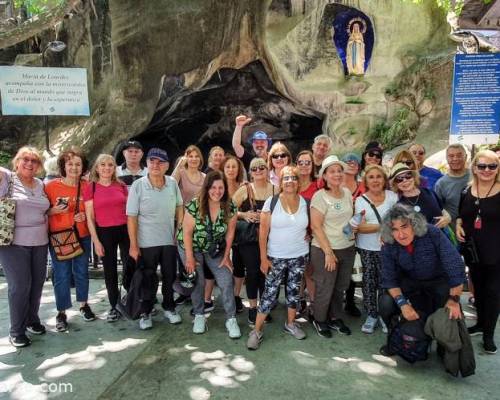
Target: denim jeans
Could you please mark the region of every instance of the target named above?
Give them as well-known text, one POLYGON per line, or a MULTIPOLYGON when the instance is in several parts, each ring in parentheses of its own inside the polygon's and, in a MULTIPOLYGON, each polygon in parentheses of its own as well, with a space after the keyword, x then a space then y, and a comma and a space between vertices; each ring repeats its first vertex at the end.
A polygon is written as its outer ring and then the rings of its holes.
MULTIPOLYGON (((191 295, 193 310, 195 315, 204 315, 204 294, 205 282, 203 269, 203 265, 206 264, 214 276, 216 282, 222 293, 222 301, 227 320, 228 319, 236 316, 236 310, 234 294, 233 274, 226 266, 219 267, 222 257, 214 259, 210 257, 207 253, 194 252, 194 256, 197 263, 196 269, 197 277, 194 289, 191 295)), ((184 264, 186 259, 184 249, 178 245, 178 252, 184 264)))
POLYGON ((49 245, 52 262, 54 291, 56 300, 56 306, 58 311, 63 311, 72 307, 71 298, 71 277, 73 273, 76 290, 76 299, 79 303, 88 301, 89 283, 88 273, 90 250, 91 252, 91 238, 88 236, 80 239, 84 253, 79 256, 69 260, 61 261, 57 260, 53 247, 49 245))

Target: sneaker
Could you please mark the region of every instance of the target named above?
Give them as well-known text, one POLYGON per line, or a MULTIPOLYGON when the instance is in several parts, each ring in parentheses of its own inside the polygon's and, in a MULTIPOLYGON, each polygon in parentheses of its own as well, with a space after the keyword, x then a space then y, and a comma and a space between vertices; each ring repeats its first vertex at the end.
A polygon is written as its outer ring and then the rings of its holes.
POLYGON ((248 322, 249 326, 254 327, 256 322, 257 310, 257 308, 249 308, 248 313, 248 322))
POLYGON ((345 312, 351 316, 355 317, 359 317, 363 314, 361 312, 355 304, 356 303, 346 303, 345 308, 344 307, 345 312))
POLYGON ((10 336, 9 334, 9 342, 15 347, 26 347, 30 345, 31 345, 31 340, 24 334, 16 336, 10 336))
POLYGON ((342 334, 349 335, 351 335, 351 331, 349 327, 346 326, 342 320, 343 319, 337 319, 333 320, 328 321, 328 327, 333 330, 337 331, 342 334))
POLYGON ((206 320, 204 315, 195 315, 193 326, 193 333, 198 334, 204 334, 207 329, 207 327, 206 320))
POLYGON ((36 323, 27 327, 26 330, 30 333, 36 335, 42 335, 46 333, 46 329, 45 326, 40 323, 36 323))
POLYGON ((378 321, 382 331, 384 334, 388 334, 388 328, 387 326, 381 317, 379 317, 379 321, 378 321))
POLYGON ((213 311, 215 307, 214 306, 214 302, 212 301, 208 301, 210 302, 204 302, 204 312, 209 312, 213 311))
POLYGON ((181 305, 185 303, 188 299, 188 296, 180 295, 174 300, 175 305, 181 305))
POLYGON ((243 312, 244 308, 244 306, 242 300, 240 296, 235 296, 235 298, 236 312, 239 313, 243 312))
POLYGON ((483 333, 483 328, 480 326, 476 324, 476 325, 467 328, 468 332, 470 336, 475 336, 482 335, 483 333))
POLYGON ((228 332, 230 338, 233 339, 237 339, 241 337, 241 333, 237 321, 235 317, 226 320, 225 325, 228 332))
POLYGON ((302 340, 306 338, 306 334, 305 333, 295 321, 294 323, 290 324, 285 323, 284 326, 283 330, 287 333, 293 336, 298 340, 302 340))
POLYGON ((497 352, 497 348, 494 342, 493 338, 483 338, 483 345, 484 351, 488 354, 496 354, 497 352))
POLYGON ((374 331, 378 323, 378 318, 368 316, 366 320, 362 326, 361 329, 362 332, 368 334, 372 334, 374 331))
POLYGON ((326 323, 313 320, 313 322, 312 323, 317 332, 320 337, 329 338, 333 337, 331 331, 326 323))
POLYGON ((180 315, 175 311, 171 311, 167 310, 165 311, 164 312, 164 318, 168 320, 170 324, 180 324, 182 321, 182 319, 180 315))
POLYGON ((263 333, 255 330, 252 330, 249 334, 249 336, 247 342, 247 348, 250 350, 256 350, 260 347, 259 346, 263 339, 263 333))
POLYGON ((64 332, 68 330, 67 316, 66 315, 64 312, 59 312, 56 317, 56 330, 59 332, 64 332))
POLYGON ((96 316, 95 315, 92 311, 88 304, 87 303, 82 307, 80 307, 80 313, 84 320, 88 322, 88 321, 92 321, 95 320, 96 316))
POLYGON ((112 308, 108 313, 107 318, 107 322, 111 322, 109 323, 115 322, 119 319, 121 315, 118 310, 115 309, 117 308, 112 308))
POLYGON ((147 330, 152 328, 153 326, 153 322, 151 316, 151 314, 141 314, 141 317, 139 322, 139 326, 141 330, 147 330))
POLYGON ((390 350, 388 346, 386 344, 379 349, 379 353, 384 356, 389 357, 396 355, 396 353, 390 350))

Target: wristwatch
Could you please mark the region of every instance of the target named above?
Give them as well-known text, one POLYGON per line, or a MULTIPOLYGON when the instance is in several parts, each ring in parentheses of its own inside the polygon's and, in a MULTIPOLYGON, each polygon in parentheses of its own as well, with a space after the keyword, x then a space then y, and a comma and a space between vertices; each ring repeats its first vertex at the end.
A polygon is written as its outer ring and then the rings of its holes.
POLYGON ((450 295, 449 294, 448 299, 453 301, 457 303, 460 303, 460 296, 458 295, 450 295))

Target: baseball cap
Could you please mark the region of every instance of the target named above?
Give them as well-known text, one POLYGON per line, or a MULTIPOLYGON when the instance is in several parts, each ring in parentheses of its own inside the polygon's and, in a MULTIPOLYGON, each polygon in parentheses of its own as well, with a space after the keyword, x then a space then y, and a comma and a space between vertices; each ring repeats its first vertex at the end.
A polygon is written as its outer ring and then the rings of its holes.
POLYGON ((143 151, 143 148, 140 142, 132 140, 125 142, 122 148, 122 150, 125 150, 129 148, 135 148, 143 151))
POLYGON ((165 150, 158 148, 152 148, 148 151, 147 155, 147 159, 151 159, 155 158, 159 160, 164 162, 168 162, 169 160, 167 152, 165 150))

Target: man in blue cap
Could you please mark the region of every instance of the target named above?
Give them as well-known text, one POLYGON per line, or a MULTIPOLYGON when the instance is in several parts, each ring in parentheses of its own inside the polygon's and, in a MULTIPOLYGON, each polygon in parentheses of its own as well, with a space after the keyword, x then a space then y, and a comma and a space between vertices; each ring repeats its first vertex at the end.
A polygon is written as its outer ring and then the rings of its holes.
MULTIPOLYGON (((176 180, 165 174, 169 166, 169 159, 166 151, 159 148, 151 148, 147 154, 147 160, 148 174, 133 183, 129 191, 126 210, 128 231, 130 240, 130 247, 129 254, 136 262, 141 255, 145 268, 155 271, 160 263, 162 278, 162 288, 164 316, 172 324, 177 324, 181 322, 181 317, 175 310, 175 305, 173 297, 173 285, 176 274, 176 248, 175 241, 176 223, 178 228, 182 222, 183 214, 183 203, 179 187, 176 180)), ((152 302, 144 302, 141 309, 140 329, 152 329, 151 313, 153 308, 152 302)), ((151 297, 155 298, 155 292, 151 297)))
POLYGON ((255 131, 250 140, 253 151, 251 152, 247 151, 242 144, 242 130, 244 126, 251 122, 251 118, 244 115, 238 115, 235 120, 236 124, 232 140, 232 145, 237 157, 241 159, 244 165, 246 170, 248 170, 251 160, 256 157, 260 157, 267 161, 267 153, 268 149, 271 144, 271 140, 264 131, 255 131))

